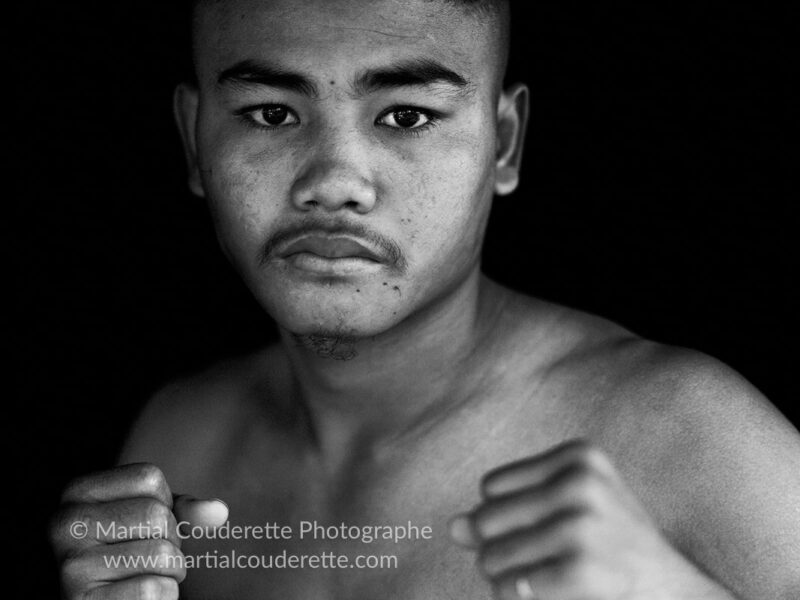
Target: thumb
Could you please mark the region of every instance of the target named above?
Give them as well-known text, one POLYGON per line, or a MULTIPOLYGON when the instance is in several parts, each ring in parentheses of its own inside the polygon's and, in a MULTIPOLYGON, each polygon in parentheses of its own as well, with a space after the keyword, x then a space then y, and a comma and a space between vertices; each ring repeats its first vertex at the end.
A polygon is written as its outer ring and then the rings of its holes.
POLYGON ((448 529, 451 539, 458 544, 466 548, 476 549, 480 544, 480 540, 476 533, 472 520, 469 514, 458 514, 449 521, 448 525, 448 529))
POLYGON ((178 522, 189 522, 192 526, 211 527, 219 527, 228 521, 229 511, 227 504, 221 500, 217 499, 201 499, 188 495, 173 495, 173 512, 178 522))

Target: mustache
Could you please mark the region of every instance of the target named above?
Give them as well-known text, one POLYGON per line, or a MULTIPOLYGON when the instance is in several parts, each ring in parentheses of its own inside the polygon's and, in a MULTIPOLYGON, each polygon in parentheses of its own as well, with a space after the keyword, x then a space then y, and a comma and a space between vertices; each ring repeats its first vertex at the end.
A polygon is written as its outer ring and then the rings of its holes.
POLYGON ((278 248, 294 240, 310 234, 315 234, 335 236, 346 236, 365 241, 369 247, 377 250, 378 255, 397 271, 404 272, 407 262, 403 253, 398 244, 389 238, 370 229, 362 223, 335 222, 311 219, 299 223, 280 228, 268 236, 260 251, 258 259, 261 266, 274 257, 278 248))

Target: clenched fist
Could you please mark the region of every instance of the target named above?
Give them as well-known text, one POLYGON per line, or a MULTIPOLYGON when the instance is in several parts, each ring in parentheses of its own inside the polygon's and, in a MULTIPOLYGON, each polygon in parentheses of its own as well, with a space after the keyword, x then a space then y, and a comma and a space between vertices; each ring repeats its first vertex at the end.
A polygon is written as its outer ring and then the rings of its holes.
POLYGON ((450 532, 455 542, 478 551, 478 565, 492 586, 496 597, 505 600, 643 600, 682 598, 732 599, 731 595, 700 572, 693 564, 670 545, 604 453, 583 441, 572 441, 537 456, 496 469, 484 477, 481 487, 483 502, 468 514, 455 517, 450 523, 450 532))
POLYGON ((162 472, 154 464, 132 464, 82 477, 72 482, 63 493, 61 506, 52 521, 50 537, 60 568, 62 590, 66 600, 173 600, 178 598, 178 584, 185 577, 177 525, 182 522, 208 527, 221 526, 228 518, 227 506, 219 500, 200 500, 185 496, 173 496, 162 472))

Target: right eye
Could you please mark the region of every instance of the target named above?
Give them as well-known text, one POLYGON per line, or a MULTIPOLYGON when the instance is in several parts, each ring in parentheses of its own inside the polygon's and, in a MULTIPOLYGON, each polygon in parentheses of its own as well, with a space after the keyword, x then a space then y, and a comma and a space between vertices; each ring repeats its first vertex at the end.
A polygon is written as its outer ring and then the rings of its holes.
POLYGON ((265 105, 240 111, 240 114, 257 126, 268 129, 299 123, 299 119, 293 111, 287 107, 282 105, 270 104, 272 105, 265 105))

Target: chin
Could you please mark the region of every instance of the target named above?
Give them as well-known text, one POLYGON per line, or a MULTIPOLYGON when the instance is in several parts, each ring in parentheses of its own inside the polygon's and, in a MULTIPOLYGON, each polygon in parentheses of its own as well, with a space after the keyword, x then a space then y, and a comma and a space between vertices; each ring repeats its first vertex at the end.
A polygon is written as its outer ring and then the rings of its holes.
POLYGON ((282 292, 274 293, 263 299, 262 305, 281 328, 296 336, 310 336, 354 340, 377 336, 392 328, 402 319, 400 302, 398 298, 375 297, 365 289, 360 292, 349 291, 345 293, 332 291, 303 294, 282 292))

